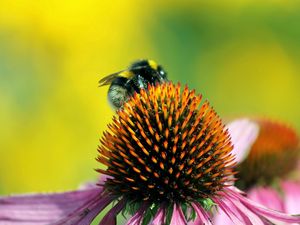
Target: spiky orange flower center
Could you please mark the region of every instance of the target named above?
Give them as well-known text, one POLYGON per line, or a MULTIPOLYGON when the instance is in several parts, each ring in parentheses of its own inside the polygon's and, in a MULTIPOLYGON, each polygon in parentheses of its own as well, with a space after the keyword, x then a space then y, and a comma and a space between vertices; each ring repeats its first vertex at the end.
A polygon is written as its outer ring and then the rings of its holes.
POLYGON ((245 187, 250 187, 258 183, 269 184, 273 182, 274 178, 285 176, 296 167, 299 154, 299 139, 295 131, 291 128, 282 123, 264 119, 257 119, 256 121, 260 127, 260 131, 258 136, 250 151, 249 155, 245 161, 238 167, 240 180, 239 183, 243 182, 245 187))
POLYGON ((125 197, 133 201, 168 202, 186 202, 190 200, 201 199, 211 196, 223 188, 232 177, 233 157, 230 153, 232 148, 229 136, 220 119, 206 100, 199 108, 202 99, 202 95, 196 95, 194 90, 190 91, 187 87, 181 92, 179 84, 166 83, 161 85, 147 87, 148 91, 144 90, 132 97, 117 114, 109 126, 109 131, 105 132, 98 150, 100 154, 97 160, 108 167, 105 171, 99 168, 98 172, 112 176, 106 183, 105 188, 112 194, 125 197))

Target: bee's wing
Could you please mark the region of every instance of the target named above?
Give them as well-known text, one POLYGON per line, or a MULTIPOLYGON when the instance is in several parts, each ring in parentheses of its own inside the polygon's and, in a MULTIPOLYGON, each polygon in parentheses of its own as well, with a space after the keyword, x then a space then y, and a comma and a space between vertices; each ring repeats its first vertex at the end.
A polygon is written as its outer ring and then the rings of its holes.
POLYGON ((111 84, 115 78, 116 79, 118 77, 122 77, 129 78, 133 76, 134 74, 129 70, 124 70, 117 72, 107 76, 103 78, 99 81, 99 86, 102 86, 111 84))
POLYGON ((119 72, 112 74, 107 76, 103 78, 99 81, 99 86, 102 86, 111 84, 114 79, 119 76, 119 72))

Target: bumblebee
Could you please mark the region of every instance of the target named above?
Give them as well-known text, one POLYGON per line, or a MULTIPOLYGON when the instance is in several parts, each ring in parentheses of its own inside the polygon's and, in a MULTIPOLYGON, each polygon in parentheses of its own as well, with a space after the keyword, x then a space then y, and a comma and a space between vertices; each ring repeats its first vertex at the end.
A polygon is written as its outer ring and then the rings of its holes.
POLYGON ((135 92, 139 93, 141 89, 147 89, 148 85, 149 84, 153 85, 157 83, 162 83, 168 81, 167 74, 162 67, 152 60, 142 59, 144 60, 139 60, 131 64, 128 69, 117 72, 112 74, 105 77, 99 81, 99 86, 110 85, 108 92, 108 101, 112 104, 114 108, 119 109, 135 92))

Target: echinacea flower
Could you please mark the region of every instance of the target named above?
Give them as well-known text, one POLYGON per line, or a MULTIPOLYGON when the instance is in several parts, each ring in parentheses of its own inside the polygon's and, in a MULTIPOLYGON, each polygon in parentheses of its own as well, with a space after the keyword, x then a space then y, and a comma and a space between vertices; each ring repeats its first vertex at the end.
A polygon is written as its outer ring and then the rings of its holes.
POLYGON ((108 204, 113 203, 113 206, 103 218, 99 225, 116 224, 116 216, 122 212, 130 215, 127 222, 128 225, 150 224, 155 225, 172 224, 176 225, 195 224, 212 224, 212 213, 217 205, 226 214, 234 224, 270 224, 269 220, 282 221, 290 223, 300 223, 300 216, 293 216, 268 209, 250 200, 239 190, 233 186, 235 161, 234 156, 231 152, 233 147, 229 134, 219 117, 206 100, 202 103, 202 95, 196 95, 186 87, 181 93, 180 84, 165 83, 157 86, 149 86, 147 91, 141 90, 140 94, 136 94, 119 110, 102 138, 97 160, 107 168, 96 170, 107 177, 96 187, 92 187, 75 193, 81 196, 83 192, 87 197, 80 197, 78 201, 64 199, 60 195, 61 203, 57 200, 54 204, 56 208, 48 202, 51 195, 43 202, 36 202, 41 208, 45 207, 45 214, 35 223, 35 216, 33 212, 26 220, 17 214, 23 211, 19 210, 25 197, 5 197, 0 200, 0 207, 5 208, 4 204, 11 205, 10 209, 0 215, 0 222, 4 221, 25 222, 32 224, 89 224, 108 204), (62 207, 59 217, 55 211, 62 207), (15 215, 9 214, 15 209, 15 215), (51 210, 46 210, 50 204, 51 210))

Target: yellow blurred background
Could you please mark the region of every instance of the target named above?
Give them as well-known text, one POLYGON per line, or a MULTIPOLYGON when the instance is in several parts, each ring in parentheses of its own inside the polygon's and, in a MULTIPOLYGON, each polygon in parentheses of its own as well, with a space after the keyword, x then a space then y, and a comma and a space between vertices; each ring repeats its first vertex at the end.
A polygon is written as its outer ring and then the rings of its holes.
POLYGON ((0 194, 45 191, 59 191, 73 189, 83 182, 96 179, 97 174, 93 169, 98 167, 96 160, 98 140, 114 113, 109 107, 106 96, 108 87, 98 88, 98 80, 104 76, 125 68, 134 60, 142 58, 151 58, 161 63, 168 72, 171 80, 187 83, 207 98, 222 117, 229 118, 246 115, 262 115, 287 121, 299 130, 300 126, 299 86, 300 82, 300 4, 293 0, 261 1, 165 1, 161 4, 157 1, 57 1, 14 1, 2 0, 0 10, 0 166, 0 194))

